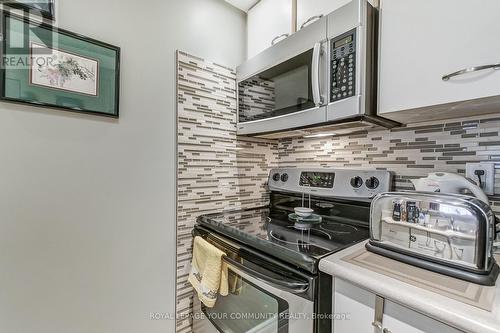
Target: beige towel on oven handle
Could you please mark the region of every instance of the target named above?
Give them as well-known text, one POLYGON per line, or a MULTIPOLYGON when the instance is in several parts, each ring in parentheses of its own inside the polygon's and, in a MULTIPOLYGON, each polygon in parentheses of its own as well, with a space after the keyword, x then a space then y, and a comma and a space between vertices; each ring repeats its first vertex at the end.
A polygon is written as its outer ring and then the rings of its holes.
POLYGON ((214 306, 218 295, 227 296, 228 292, 228 268, 226 262, 223 260, 225 253, 199 236, 195 236, 193 247, 193 257, 191 266, 191 270, 189 275, 188 280, 196 291, 201 302, 206 306, 210 308, 214 306))

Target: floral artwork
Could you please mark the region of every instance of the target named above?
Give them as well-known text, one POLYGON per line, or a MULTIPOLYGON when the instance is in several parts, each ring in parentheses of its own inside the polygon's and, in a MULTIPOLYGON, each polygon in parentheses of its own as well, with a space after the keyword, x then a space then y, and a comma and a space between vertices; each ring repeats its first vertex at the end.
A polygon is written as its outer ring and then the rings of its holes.
POLYGON ((98 61, 93 59, 87 58, 60 50, 48 48, 42 44, 31 43, 32 59, 31 58, 30 84, 36 85, 78 93, 87 95, 98 96, 98 83, 99 79, 98 74, 98 61))
MULTIPOLYGON (((9 36, 4 38, 0 50, 3 59, 2 74, 0 78, 0 100, 43 108, 50 108, 92 115, 119 118, 120 98, 120 47, 59 28, 43 20, 26 15, 21 16, 10 11, 0 11, 3 24, 0 24, 0 36, 9 36)), ((37 1, 35 3, 53 3, 53 0, 37 1)))

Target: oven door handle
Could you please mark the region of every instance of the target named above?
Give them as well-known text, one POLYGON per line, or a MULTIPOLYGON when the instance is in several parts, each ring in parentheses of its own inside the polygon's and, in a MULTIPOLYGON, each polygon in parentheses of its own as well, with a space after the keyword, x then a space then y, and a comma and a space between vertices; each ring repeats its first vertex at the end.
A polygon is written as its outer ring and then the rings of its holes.
POLYGON ((307 282, 295 280, 276 279, 256 270, 250 268, 224 255, 223 260, 230 265, 235 267, 245 273, 249 275, 278 289, 286 291, 295 294, 299 294, 303 293, 307 291, 309 287, 309 283, 307 282))
POLYGON ((320 67, 321 47, 321 43, 315 43, 313 50, 312 60, 311 79, 311 83, 312 89, 313 101, 316 106, 321 106, 323 102, 321 97, 320 90, 320 67))

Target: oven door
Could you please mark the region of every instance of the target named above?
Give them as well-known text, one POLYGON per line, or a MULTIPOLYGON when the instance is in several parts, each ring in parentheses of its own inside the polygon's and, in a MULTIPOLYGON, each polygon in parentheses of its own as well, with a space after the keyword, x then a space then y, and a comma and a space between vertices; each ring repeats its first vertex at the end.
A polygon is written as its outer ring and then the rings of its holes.
POLYGON ((193 329, 194 333, 242 333, 246 332, 257 333, 312 333, 314 329, 314 299, 308 296, 314 287, 314 279, 299 276, 291 270, 271 268, 274 263, 247 260, 233 252, 232 246, 222 246, 220 241, 213 242, 214 235, 210 235, 207 240, 225 251, 229 256, 224 259, 228 265, 229 287, 229 293, 226 297, 219 295, 214 308, 208 308, 202 305, 195 295, 193 309, 194 310, 193 329))
POLYGON ((258 134, 293 129, 326 122, 326 110, 328 91, 328 44, 326 40, 326 19, 321 19, 249 60, 237 68, 238 108, 238 134, 258 134))

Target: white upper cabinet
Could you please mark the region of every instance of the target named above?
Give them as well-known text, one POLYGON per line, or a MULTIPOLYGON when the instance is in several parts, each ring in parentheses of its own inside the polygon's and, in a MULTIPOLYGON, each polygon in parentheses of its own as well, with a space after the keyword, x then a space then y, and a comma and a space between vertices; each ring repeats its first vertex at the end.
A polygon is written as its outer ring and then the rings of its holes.
POLYGON ((262 0, 249 10, 247 20, 248 58, 251 58, 271 46, 273 39, 278 36, 292 33, 292 0, 262 0))
POLYGON ((326 15, 350 2, 352 0, 297 0, 297 30, 309 19, 315 16, 326 15))
MULTIPOLYGON (((351 2, 353 0, 297 0, 297 30, 299 30, 304 23, 316 16, 322 15, 326 15, 351 2)), ((378 7, 378 0, 370 0, 368 1, 373 7, 378 7)))
POLYGON ((495 70, 494 65, 500 63, 500 39, 496 35, 500 28, 500 1, 494 0, 473 1, 467 0, 381 0, 380 6, 379 95, 379 112, 382 116, 405 123, 450 118, 496 112, 500 109, 500 64, 495 70), (458 73, 447 80, 443 80, 444 75, 458 73))
MULTIPOLYGON (((292 34, 293 15, 292 0, 262 0, 248 11, 247 22, 247 54, 249 59, 271 46, 274 38, 286 34, 292 34)), ((326 15, 352 1, 353 0, 297 0, 297 31, 309 19, 315 16, 326 15)), ((373 6, 378 6, 378 0, 368 0, 373 6)))

